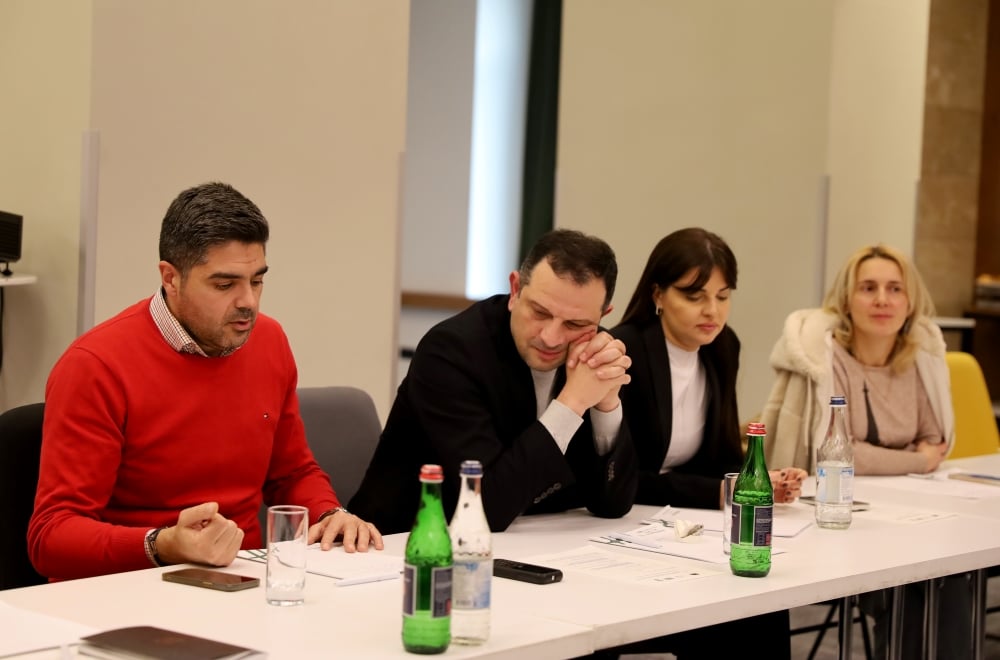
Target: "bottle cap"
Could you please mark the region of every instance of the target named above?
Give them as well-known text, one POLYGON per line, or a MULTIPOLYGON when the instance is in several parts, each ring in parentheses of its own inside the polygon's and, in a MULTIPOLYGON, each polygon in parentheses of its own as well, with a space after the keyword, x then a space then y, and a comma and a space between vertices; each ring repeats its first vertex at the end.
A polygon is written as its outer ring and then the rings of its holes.
POLYGON ((747 435, 762 436, 766 435, 765 424, 757 422, 753 422, 748 424, 747 429, 747 435))
POLYGON ((460 469, 460 474, 464 476, 477 476, 481 477, 483 473, 483 470, 481 462, 477 460, 466 460, 462 462, 460 469))
POLYGON ((441 483, 443 480, 443 470, 440 465, 432 464, 426 464, 421 467, 420 476, 420 482, 441 483))
POLYGON ((830 403, 831 406, 846 406, 846 398, 841 395, 835 395, 831 396, 830 403))

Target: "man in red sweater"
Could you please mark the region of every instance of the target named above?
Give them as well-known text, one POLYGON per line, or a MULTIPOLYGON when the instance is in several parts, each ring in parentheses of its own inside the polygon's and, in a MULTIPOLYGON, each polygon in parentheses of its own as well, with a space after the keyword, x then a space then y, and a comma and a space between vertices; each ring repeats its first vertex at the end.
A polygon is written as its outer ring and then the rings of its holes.
POLYGON ((162 223, 159 246, 161 286, 151 298, 138 302, 75 340, 55 365, 47 382, 39 483, 28 535, 29 552, 36 570, 52 579, 69 579, 184 562, 221 566, 231 564, 239 549, 263 546, 257 515, 261 502, 306 505, 313 521, 308 537, 328 550, 339 534, 348 552, 383 547, 378 529, 344 510, 307 445, 296 394, 297 369, 286 337, 277 321, 258 313, 266 267, 267 222, 255 204, 227 184, 209 183, 183 191, 172 203, 162 223))

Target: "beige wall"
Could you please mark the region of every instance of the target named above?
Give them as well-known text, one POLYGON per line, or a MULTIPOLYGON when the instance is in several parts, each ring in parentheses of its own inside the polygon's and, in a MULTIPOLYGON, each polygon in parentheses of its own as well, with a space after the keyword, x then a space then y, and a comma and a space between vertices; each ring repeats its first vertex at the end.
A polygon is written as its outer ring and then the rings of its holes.
POLYGON ((619 319, 654 243, 673 230, 700 225, 721 234, 736 252, 741 270, 730 322, 743 341, 740 377, 741 413, 745 418, 761 407, 772 377, 766 360, 788 310, 816 304, 822 277, 819 258, 821 231, 819 200, 827 159, 828 99, 833 2, 769 1, 765 3, 723 2, 677 2, 570 0, 565 6, 560 110, 558 224, 602 235, 617 251, 621 272, 611 322, 619 319))
POLYGON ((87 0, 3 0, 0 4, 0 89, 4 90, 0 118, 0 209, 24 215, 22 259, 11 267, 17 273, 37 274, 38 284, 6 288, 3 327, 4 366, 0 372, 0 410, 41 399, 49 369, 75 335, 81 133, 89 122, 92 3, 87 0))
POLYGON ((24 198, 3 202, 27 215, 44 213, 63 229, 32 247, 46 254, 23 263, 46 283, 35 288, 35 304, 14 300, 9 313, 28 329, 20 335, 8 333, 8 345, 33 352, 34 358, 5 364, 4 376, 17 383, 17 393, 4 388, 6 406, 42 398, 44 376, 75 333, 76 273, 80 187, 80 143, 92 97, 91 127, 100 135, 95 321, 99 321, 156 290, 157 230, 167 205, 180 189, 208 180, 229 181, 258 203, 272 224, 268 278, 262 309, 282 321, 299 363, 301 385, 354 384, 370 391, 383 417, 387 414, 395 382, 398 285, 400 163, 405 129, 408 3, 388 0, 370 2, 301 0, 292 3, 226 0, 93 1, 93 32, 90 3, 15 1, 0 3, 0 23, 5 31, 25 14, 26 30, 13 29, 19 50, 40 54, 35 61, 2 59, 4 88, 24 79, 39 89, 37 98, 25 99, 18 125, 4 124, 3 131, 24 133, 18 151, 37 159, 46 150, 52 152, 43 168, 17 175, 24 198))
POLYGON ((826 259, 828 284, 847 257, 862 245, 884 242, 912 255, 918 183, 920 177, 929 0, 837 0, 835 7, 830 82, 829 172, 830 176, 829 224, 826 259))
POLYGON ((829 276, 848 253, 863 243, 883 240, 911 250, 920 151, 927 12, 927 0, 833 0, 806 2, 795 0, 688 2, 569 0, 565 5, 560 110, 558 224, 604 236, 617 251, 622 269, 611 322, 619 318, 654 243, 674 229, 700 225, 721 234, 735 250, 741 269, 730 322, 743 341, 739 388, 741 416, 748 417, 761 409, 773 378, 767 359, 786 315, 796 308, 818 305, 829 276))

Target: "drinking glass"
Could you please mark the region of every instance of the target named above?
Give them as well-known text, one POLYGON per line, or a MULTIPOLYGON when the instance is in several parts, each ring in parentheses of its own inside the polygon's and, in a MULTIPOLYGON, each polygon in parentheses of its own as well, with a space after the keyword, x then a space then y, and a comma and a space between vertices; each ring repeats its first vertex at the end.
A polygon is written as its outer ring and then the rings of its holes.
POLYGON ((266 537, 267 547, 266 597, 268 604, 282 606, 294 606, 304 603, 308 528, 308 509, 302 506, 286 505, 276 505, 268 508, 266 537))
POLYGON ((722 529, 723 531, 723 553, 729 554, 730 550, 732 523, 732 512, 733 494, 737 478, 739 473, 734 472, 724 474, 723 485, 724 497, 722 529))

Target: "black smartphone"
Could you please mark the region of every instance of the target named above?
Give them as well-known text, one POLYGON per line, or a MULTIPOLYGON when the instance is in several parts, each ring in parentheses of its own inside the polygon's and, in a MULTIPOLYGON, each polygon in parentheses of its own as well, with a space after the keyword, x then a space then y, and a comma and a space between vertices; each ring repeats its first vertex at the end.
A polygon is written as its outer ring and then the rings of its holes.
POLYGON ((223 591, 235 591, 257 587, 260 582, 259 578, 245 576, 207 569, 197 568, 187 568, 162 573, 162 580, 223 591))
POLYGON ((493 563, 493 576, 523 581, 535 584, 548 584, 561 581, 563 575, 561 571, 554 568, 536 565, 506 559, 494 558, 493 563))

